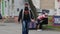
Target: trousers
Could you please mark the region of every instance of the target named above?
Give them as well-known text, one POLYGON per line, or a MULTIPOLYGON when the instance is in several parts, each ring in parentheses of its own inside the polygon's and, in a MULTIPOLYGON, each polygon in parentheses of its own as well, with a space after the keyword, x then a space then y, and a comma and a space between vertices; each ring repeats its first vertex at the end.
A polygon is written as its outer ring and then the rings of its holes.
POLYGON ((29 22, 31 21, 27 20, 23 20, 22 23, 22 34, 28 34, 29 30, 29 22))

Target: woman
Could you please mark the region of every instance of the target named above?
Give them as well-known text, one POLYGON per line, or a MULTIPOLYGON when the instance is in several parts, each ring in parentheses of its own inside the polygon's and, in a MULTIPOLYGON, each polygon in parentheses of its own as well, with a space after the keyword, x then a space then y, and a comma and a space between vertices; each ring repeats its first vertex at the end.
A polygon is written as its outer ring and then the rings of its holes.
POLYGON ((43 27, 43 24, 48 24, 48 20, 47 15, 48 14, 42 13, 42 15, 39 15, 37 18, 37 22, 38 22, 36 27, 38 30, 36 31, 42 31, 43 27))

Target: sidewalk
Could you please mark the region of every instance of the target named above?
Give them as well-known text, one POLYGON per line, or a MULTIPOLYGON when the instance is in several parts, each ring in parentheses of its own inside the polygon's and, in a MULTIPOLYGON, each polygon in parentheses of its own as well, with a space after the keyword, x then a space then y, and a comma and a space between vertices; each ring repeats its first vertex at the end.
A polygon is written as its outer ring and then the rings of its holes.
POLYGON ((0 34, 21 34, 21 28, 20 24, 10 23, 0 23, 0 34))
MULTIPOLYGON (((22 34, 22 24, 20 23, 21 24, 11 23, 0 23, 0 34, 22 34)), ((29 30, 29 34, 60 34, 60 31, 48 30, 44 30, 39 32, 35 30, 29 30)))

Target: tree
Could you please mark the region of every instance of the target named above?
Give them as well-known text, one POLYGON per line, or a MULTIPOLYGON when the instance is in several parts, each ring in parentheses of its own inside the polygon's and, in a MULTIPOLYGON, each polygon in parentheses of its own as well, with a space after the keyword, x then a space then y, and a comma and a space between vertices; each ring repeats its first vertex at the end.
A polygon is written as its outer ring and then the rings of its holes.
POLYGON ((32 11, 33 11, 35 19, 37 18, 37 11, 35 7, 32 2, 32 0, 28 0, 28 2, 32 11))

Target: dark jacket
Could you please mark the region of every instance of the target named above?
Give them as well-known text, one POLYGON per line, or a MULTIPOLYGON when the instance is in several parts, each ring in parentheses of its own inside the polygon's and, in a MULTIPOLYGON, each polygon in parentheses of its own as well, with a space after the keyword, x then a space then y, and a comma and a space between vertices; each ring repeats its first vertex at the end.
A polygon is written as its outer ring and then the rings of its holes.
POLYGON ((24 14, 22 14, 23 10, 24 9, 22 9, 19 14, 18 21, 20 21, 20 19, 25 20, 29 20, 34 19, 33 13, 32 13, 30 9, 30 14, 27 15, 27 19, 25 13, 23 17, 22 15, 24 14))
POLYGON ((0 19, 2 19, 2 16, 0 12, 0 19))

